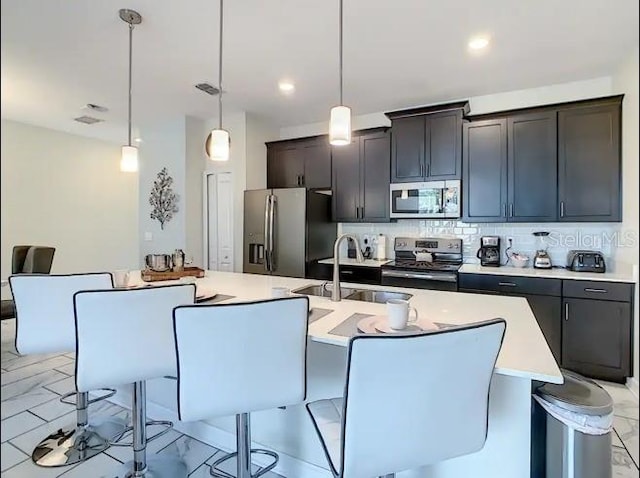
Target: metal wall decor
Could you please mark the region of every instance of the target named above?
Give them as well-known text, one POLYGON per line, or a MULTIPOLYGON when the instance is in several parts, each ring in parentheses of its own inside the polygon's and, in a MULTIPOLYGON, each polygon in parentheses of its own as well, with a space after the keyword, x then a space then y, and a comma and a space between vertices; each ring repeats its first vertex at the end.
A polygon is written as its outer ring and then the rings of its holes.
POLYGON ((164 225, 172 219, 174 214, 178 212, 178 204, 179 196, 175 194, 171 186, 173 182, 173 178, 168 173, 167 168, 163 168, 157 175, 157 179, 154 182, 149 199, 149 204, 153 207, 149 218, 158 220, 162 229, 164 229, 164 225))

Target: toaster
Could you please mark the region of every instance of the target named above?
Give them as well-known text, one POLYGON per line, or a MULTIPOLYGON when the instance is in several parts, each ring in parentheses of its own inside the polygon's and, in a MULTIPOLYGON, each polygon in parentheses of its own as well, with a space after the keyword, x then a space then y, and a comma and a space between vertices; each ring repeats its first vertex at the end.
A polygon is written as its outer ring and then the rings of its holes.
POLYGON ((603 273, 606 271, 606 267, 604 257, 601 252, 586 250, 572 250, 568 252, 567 263, 567 269, 578 272, 592 272, 603 273))

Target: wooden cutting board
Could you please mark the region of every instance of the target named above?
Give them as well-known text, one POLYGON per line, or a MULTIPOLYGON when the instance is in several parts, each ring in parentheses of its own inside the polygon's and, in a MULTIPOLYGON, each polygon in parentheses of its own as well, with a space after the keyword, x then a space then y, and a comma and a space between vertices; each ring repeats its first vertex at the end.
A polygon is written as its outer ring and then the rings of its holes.
POLYGON ((177 280, 183 277, 191 277, 202 278, 206 275, 203 269, 196 267, 186 267, 181 271, 172 271, 158 272, 147 269, 143 270, 141 274, 142 281, 148 282, 172 280, 177 280))

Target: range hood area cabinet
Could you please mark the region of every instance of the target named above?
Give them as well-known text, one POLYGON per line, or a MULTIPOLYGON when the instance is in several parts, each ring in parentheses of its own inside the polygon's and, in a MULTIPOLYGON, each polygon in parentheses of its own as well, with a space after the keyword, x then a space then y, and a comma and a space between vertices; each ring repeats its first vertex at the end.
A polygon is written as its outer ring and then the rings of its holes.
POLYGON ((325 134, 321 136, 292 140, 285 140, 266 143, 267 149, 267 189, 282 188, 304 187, 311 190, 327 190, 331 188, 331 153, 328 138, 325 134))
POLYGON ((470 111, 468 101, 385 113, 392 123, 391 183, 401 183, 461 179, 462 138, 462 125, 464 116, 470 111))
POLYGON ((333 179, 332 177, 333 220, 337 222, 389 222, 390 148, 391 142, 389 128, 377 128, 373 129, 357 131, 352 134, 352 139, 349 145, 332 147, 333 179))
POLYGON ((463 222, 621 222, 621 153, 620 148, 621 128, 620 124, 622 96, 611 97, 488 115, 471 118, 463 124, 463 222))

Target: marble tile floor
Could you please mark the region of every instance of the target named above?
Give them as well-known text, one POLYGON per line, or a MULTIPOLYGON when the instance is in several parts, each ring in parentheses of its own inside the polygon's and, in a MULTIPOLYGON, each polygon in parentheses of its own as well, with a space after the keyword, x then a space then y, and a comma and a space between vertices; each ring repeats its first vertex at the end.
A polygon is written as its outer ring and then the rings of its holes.
MULTIPOLYGON (((133 458, 131 447, 113 447, 81 464, 60 468, 41 468, 31 462, 30 453, 41 439, 59 427, 73 422, 75 418, 74 407, 60 402, 60 395, 73 389, 74 354, 19 356, 14 348, 15 320, 3 320, 1 324, 1 398, 0 457, 1 463, 0 478, 116 478, 123 463, 133 458)), ((166 434, 150 443, 147 448, 149 458, 155 454, 179 455, 187 463, 189 478, 209 478, 209 465, 215 460, 223 456, 224 452, 172 429, 166 434)), ((90 405, 90 416, 114 416, 128 417, 130 412, 106 400, 90 405)), ((222 466, 225 471, 234 473, 235 461, 231 459, 222 466)), ((283 478, 272 472, 262 476, 266 478, 283 478)), ((156 433, 151 427, 149 434, 156 433)))
MULTIPOLYGON (((132 450, 126 447, 112 447, 101 454, 82 464, 63 468, 39 468, 31 462, 30 453, 40 439, 59 426, 73 422, 75 415, 73 407, 59 402, 59 396, 73 388, 74 354, 19 356, 14 349, 15 320, 1 321, 1 371, 0 436, 1 478, 115 478, 122 463, 132 458, 132 450)), ((639 478, 638 434, 639 412, 638 400, 626 387, 616 384, 601 382, 615 400, 614 432, 612 436, 613 453, 612 466, 614 478, 639 478)), ((148 454, 178 454, 186 461, 191 478, 207 478, 209 464, 222 455, 222 451, 173 430, 148 445, 148 454)), ((90 414, 127 416, 129 411, 105 401, 91 405, 90 414)), ((279 478, 275 473, 269 473, 266 478, 279 478)), ((232 471, 234 466, 231 460, 226 471, 232 471)))

